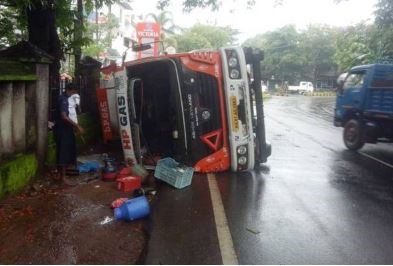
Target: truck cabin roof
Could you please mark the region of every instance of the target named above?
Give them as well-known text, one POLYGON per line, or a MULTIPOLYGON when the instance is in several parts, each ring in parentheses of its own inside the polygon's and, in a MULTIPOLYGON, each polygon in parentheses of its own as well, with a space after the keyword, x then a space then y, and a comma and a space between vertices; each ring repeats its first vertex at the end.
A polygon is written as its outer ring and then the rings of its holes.
POLYGON ((372 68, 379 66, 386 66, 393 67, 393 64, 384 64, 379 63, 375 64, 371 64, 363 65, 356 66, 351 68, 351 72, 352 71, 364 70, 372 68))

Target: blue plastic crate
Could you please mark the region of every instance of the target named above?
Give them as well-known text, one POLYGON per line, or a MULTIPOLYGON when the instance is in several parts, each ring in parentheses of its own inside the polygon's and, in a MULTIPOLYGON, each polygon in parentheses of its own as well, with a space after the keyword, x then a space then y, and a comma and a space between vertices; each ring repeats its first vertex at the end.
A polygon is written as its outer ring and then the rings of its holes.
POLYGON ((163 158, 157 162, 157 165, 155 169, 154 176, 159 179, 179 189, 183 188, 190 185, 192 181, 192 178, 194 169, 191 167, 178 167, 179 163, 174 160, 175 159, 169 158, 163 158))

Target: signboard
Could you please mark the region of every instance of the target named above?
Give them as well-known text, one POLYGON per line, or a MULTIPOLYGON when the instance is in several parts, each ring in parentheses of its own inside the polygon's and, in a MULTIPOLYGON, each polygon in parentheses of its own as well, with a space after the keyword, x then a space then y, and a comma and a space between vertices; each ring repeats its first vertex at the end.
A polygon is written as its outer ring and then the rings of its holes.
POLYGON ((125 159, 125 161, 130 167, 136 163, 136 159, 133 146, 132 140, 131 125, 130 121, 128 104, 127 93, 127 79, 126 70, 123 68, 122 70, 115 72, 116 95, 117 97, 117 107, 119 123, 121 141, 125 159))
POLYGON ((101 121, 102 132, 104 143, 112 139, 113 135, 113 134, 110 123, 110 114, 107 97, 107 90, 102 88, 100 88, 96 90, 96 92, 98 105, 101 121))
POLYGON ((144 51, 142 51, 138 52, 138 59, 144 58, 146 57, 157 56, 159 55, 160 39, 161 29, 160 24, 156 23, 145 22, 141 23, 136 24, 136 33, 139 45, 146 44, 150 44, 151 48, 144 51))

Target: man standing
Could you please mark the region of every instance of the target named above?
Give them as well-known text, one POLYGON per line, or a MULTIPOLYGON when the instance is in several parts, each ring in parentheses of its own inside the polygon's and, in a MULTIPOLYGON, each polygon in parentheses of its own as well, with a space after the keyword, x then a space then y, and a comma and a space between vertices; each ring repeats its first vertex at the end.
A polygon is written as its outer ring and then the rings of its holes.
POLYGON ((65 93, 59 96, 55 117, 54 135, 56 146, 56 153, 57 165, 62 177, 63 181, 66 182, 65 177, 65 172, 67 168, 76 168, 76 143, 75 139, 74 128, 78 130, 82 134, 84 133, 84 129, 72 120, 69 116, 69 107, 68 98, 77 92, 75 84, 71 83, 65 87, 65 93))

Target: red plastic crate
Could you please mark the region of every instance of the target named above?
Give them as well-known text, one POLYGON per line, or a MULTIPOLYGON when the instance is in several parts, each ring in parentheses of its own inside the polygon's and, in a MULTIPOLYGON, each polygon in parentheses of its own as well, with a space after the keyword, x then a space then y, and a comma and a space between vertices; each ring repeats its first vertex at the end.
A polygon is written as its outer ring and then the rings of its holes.
POLYGON ((137 176, 129 176, 118 179, 117 180, 117 189, 123 192, 128 192, 141 188, 141 178, 137 176))

